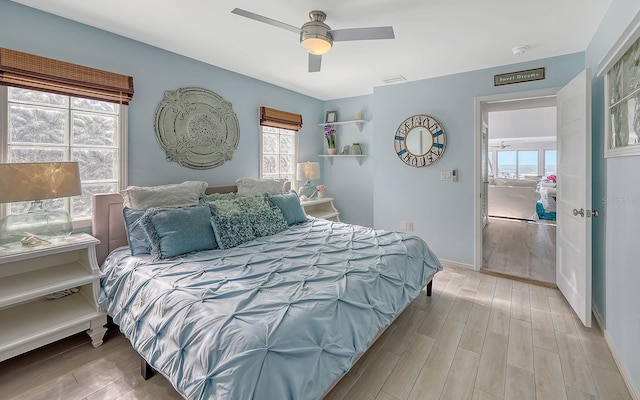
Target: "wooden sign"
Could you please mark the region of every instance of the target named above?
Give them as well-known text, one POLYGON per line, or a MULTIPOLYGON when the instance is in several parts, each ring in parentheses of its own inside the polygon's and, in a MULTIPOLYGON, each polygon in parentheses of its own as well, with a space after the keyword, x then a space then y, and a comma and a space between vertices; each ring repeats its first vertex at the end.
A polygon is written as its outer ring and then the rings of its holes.
POLYGON ((545 68, 540 68, 527 70, 508 73, 497 75, 494 76, 494 86, 498 86, 510 84, 519 83, 538 80, 545 80, 545 68))

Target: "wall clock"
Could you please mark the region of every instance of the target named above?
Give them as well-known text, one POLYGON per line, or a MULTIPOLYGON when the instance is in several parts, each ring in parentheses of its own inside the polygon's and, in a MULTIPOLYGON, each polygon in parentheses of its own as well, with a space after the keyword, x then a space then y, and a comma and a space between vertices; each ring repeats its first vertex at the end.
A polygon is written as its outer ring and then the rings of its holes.
POLYGON ((397 155, 403 162, 410 166, 419 168, 429 166, 440 158, 445 151, 446 141, 446 136, 442 124, 432 117, 427 115, 415 115, 405 119, 399 126, 396 131, 394 139, 394 147, 397 155))
POLYGON ((176 162, 183 166, 194 169, 210 169, 221 165, 226 161, 231 160, 239 140, 239 128, 238 121, 231 104, 215 93, 206 89, 189 87, 165 92, 164 98, 157 107, 155 117, 155 127, 157 140, 164 151, 168 160, 176 162))

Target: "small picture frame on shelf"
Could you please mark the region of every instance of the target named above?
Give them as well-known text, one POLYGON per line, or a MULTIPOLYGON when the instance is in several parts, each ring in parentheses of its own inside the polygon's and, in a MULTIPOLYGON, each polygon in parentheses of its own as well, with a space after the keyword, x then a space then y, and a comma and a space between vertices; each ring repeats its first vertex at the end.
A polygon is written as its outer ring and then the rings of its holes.
POLYGON ((328 111, 326 112, 325 123, 335 123, 337 120, 337 111, 328 111))

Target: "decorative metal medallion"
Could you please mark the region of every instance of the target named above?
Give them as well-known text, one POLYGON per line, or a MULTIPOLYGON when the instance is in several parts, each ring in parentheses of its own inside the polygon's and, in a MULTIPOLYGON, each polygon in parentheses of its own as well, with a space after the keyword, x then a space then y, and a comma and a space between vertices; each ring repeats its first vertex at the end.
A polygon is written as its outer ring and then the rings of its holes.
POLYGON ((157 140, 164 151, 168 160, 176 162, 183 166, 194 169, 210 169, 221 165, 226 161, 231 160, 238 144, 239 138, 239 127, 237 117, 232 108, 232 104, 213 92, 200 88, 181 88, 174 91, 166 91, 164 98, 157 107, 155 117, 155 129, 157 140))

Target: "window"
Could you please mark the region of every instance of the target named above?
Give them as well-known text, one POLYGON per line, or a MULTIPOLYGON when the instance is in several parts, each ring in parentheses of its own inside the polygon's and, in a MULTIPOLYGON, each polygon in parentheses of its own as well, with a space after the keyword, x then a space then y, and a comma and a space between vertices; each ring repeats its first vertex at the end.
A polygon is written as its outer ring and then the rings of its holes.
POLYGON ((508 151, 497 151, 497 178, 516 179, 525 179, 528 177, 539 176, 539 150, 512 150, 508 151))
POLYGON ((295 182, 295 175, 298 145, 297 138, 297 131, 267 126, 260 126, 260 179, 283 179, 285 178, 291 182, 295 182))
POLYGON ((517 174, 516 151, 497 151, 497 177, 500 178, 516 179, 517 174))
MULTIPOLYGON (((0 162, 32 162, 75 161, 79 163, 82 186, 82 195, 71 198, 54 199, 45 201, 45 205, 52 209, 65 209, 72 217, 76 226, 89 225, 91 218, 91 194, 98 192, 114 192, 126 185, 126 124, 127 107, 134 94, 132 77, 0 47, 0 162), (76 221, 89 221, 78 225, 76 221)), ((0 205, 0 215, 23 212, 28 207, 28 203, 12 203, 8 206, 0 205)))
POLYGON ((538 168, 538 150, 529 150, 527 151, 518 151, 517 154, 518 164, 517 173, 518 179, 525 179, 528 177, 534 177, 539 175, 538 168))
POLYGON ((286 179, 292 183, 296 183, 295 176, 298 148, 297 132, 302 126, 302 116, 291 112, 283 111, 262 106, 260 110, 260 172, 259 174, 261 179, 286 179))
POLYGON ((553 175, 557 174, 557 155, 556 150, 544 150, 544 176, 553 175))
MULTIPOLYGON (((14 163, 31 162, 77 161, 79 165, 82 185, 82 196, 45 200, 45 205, 51 209, 64 209, 69 212, 74 221, 91 220, 91 195, 95 193, 114 192, 118 191, 124 175, 122 165, 125 155, 121 145, 124 136, 123 127, 123 113, 126 106, 120 104, 13 87, 0 86, 0 99, 6 99, 2 105, 2 120, 7 122, 1 129, 7 131, 2 133, 4 146, 0 155, 3 162, 14 163)), ((24 213, 31 202, 12 203, 6 208, 7 213, 24 213)))

